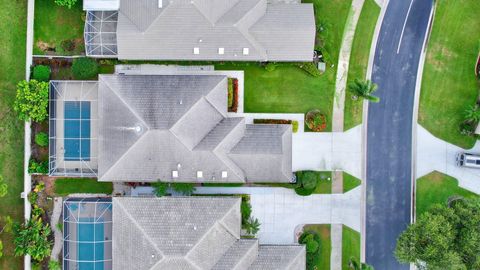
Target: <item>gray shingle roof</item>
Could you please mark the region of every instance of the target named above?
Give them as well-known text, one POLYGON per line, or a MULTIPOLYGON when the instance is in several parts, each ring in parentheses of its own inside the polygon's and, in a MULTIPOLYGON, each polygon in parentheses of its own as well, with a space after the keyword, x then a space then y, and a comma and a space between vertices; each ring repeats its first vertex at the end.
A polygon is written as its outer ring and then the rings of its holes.
POLYGON ((121 0, 118 19, 117 32, 118 59, 199 60, 274 61, 312 61, 315 35, 315 24, 313 8, 313 4, 267 4, 267 0, 162 0, 162 8, 158 7, 158 0, 121 0), (248 56, 243 54, 243 48, 249 48, 248 56), (192 53, 195 47, 199 48, 199 54, 192 53), (219 54, 218 48, 224 48, 224 54, 219 54))
POLYGON ((264 270, 275 269, 296 270, 305 269, 305 248, 301 246, 260 246, 257 239, 240 239, 240 198, 230 197, 179 197, 145 198, 114 197, 112 201, 113 205, 113 232, 112 237, 113 259, 113 270, 135 269, 142 270, 158 270, 162 269, 177 270, 208 270, 233 270, 260 269, 264 270))
POLYGON ((227 118, 227 80, 226 76, 208 75, 99 75, 98 176, 101 181, 138 181, 225 182, 265 181, 288 182, 291 178, 291 125, 244 125, 244 118, 227 118), (203 177, 197 179, 197 171, 202 171, 203 177), (178 171, 178 178, 173 178, 172 171, 178 171), (227 172, 227 177, 222 177, 223 171, 227 172))

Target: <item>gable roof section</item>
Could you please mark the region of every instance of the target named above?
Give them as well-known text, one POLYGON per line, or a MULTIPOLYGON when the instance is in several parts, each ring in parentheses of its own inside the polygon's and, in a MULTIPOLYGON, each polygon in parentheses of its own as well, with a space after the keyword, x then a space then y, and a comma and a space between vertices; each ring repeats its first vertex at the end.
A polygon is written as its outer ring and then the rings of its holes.
POLYGON ((121 0, 118 19, 117 32, 118 58, 124 59, 198 60, 274 61, 312 61, 315 35, 315 24, 312 4, 267 4, 267 0, 162 0, 162 8, 158 7, 158 0, 121 0), (224 54, 218 54, 218 48, 224 48, 224 54), (243 48, 249 48, 249 54, 243 54, 243 48), (199 54, 193 54, 194 48, 199 48, 199 54))
POLYGON ((192 197, 149 198, 114 197, 112 201, 113 205, 113 269, 210 269, 240 236, 240 198, 214 198, 206 197, 202 198, 192 197))

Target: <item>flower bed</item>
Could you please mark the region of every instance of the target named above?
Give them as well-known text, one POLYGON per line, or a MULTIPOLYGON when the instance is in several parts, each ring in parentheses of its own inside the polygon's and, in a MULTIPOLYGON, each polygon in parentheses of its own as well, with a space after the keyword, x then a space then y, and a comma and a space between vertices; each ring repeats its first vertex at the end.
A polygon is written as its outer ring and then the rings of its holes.
POLYGON ((238 108, 238 79, 234 78, 229 78, 228 81, 228 112, 237 112, 238 108))
POLYGON ((293 133, 296 133, 298 130, 298 121, 294 120, 278 119, 255 119, 253 120, 254 124, 291 124, 293 133))
POLYGON ((326 129, 327 125, 326 120, 326 116, 323 114, 318 110, 311 110, 313 111, 309 111, 306 115, 306 124, 310 130, 314 131, 315 132, 320 132, 326 129))

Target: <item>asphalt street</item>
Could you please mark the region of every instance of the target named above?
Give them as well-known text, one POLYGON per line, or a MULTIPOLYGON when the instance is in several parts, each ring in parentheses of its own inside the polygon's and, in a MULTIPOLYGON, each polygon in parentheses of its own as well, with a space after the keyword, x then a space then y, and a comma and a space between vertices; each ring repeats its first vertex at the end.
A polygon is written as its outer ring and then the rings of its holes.
POLYGON ((411 221, 412 146, 412 118, 417 70, 432 6, 432 0, 390 0, 383 20, 376 47, 372 76, 372 81, 378 85, 377 95, 382 99, 378 104, 373 103, 369 104, 368 119, 367 144, 367 182, 366 205, 366 262, 376 269, 383 270, 409 269, 409 265, 402 265, 398 263, 393 254, 397 238, 411 221))

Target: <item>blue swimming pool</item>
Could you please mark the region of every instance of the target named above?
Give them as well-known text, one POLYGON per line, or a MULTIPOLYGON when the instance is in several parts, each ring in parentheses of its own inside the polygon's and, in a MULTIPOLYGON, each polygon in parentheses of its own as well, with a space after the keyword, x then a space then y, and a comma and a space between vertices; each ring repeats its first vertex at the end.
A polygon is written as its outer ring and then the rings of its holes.
POLYGON ((90 160, 90 146, 91 116, 91 105, 89 101, 64 101, 64 147, 65 151, 64 155, 64 159, 68 161, 78 161, 82 160, 86 161, 90 160))
MULTIPOLYGON (((77 257, 79 270, 104 270, 104 243, 100 241, 104 241, 104 223, 97 223, 93 224, 96 218, 80 218, 77 226, 78 251, 77 257)), ((101 220, 97 220, 97 222, 102 222, 101 220)))

